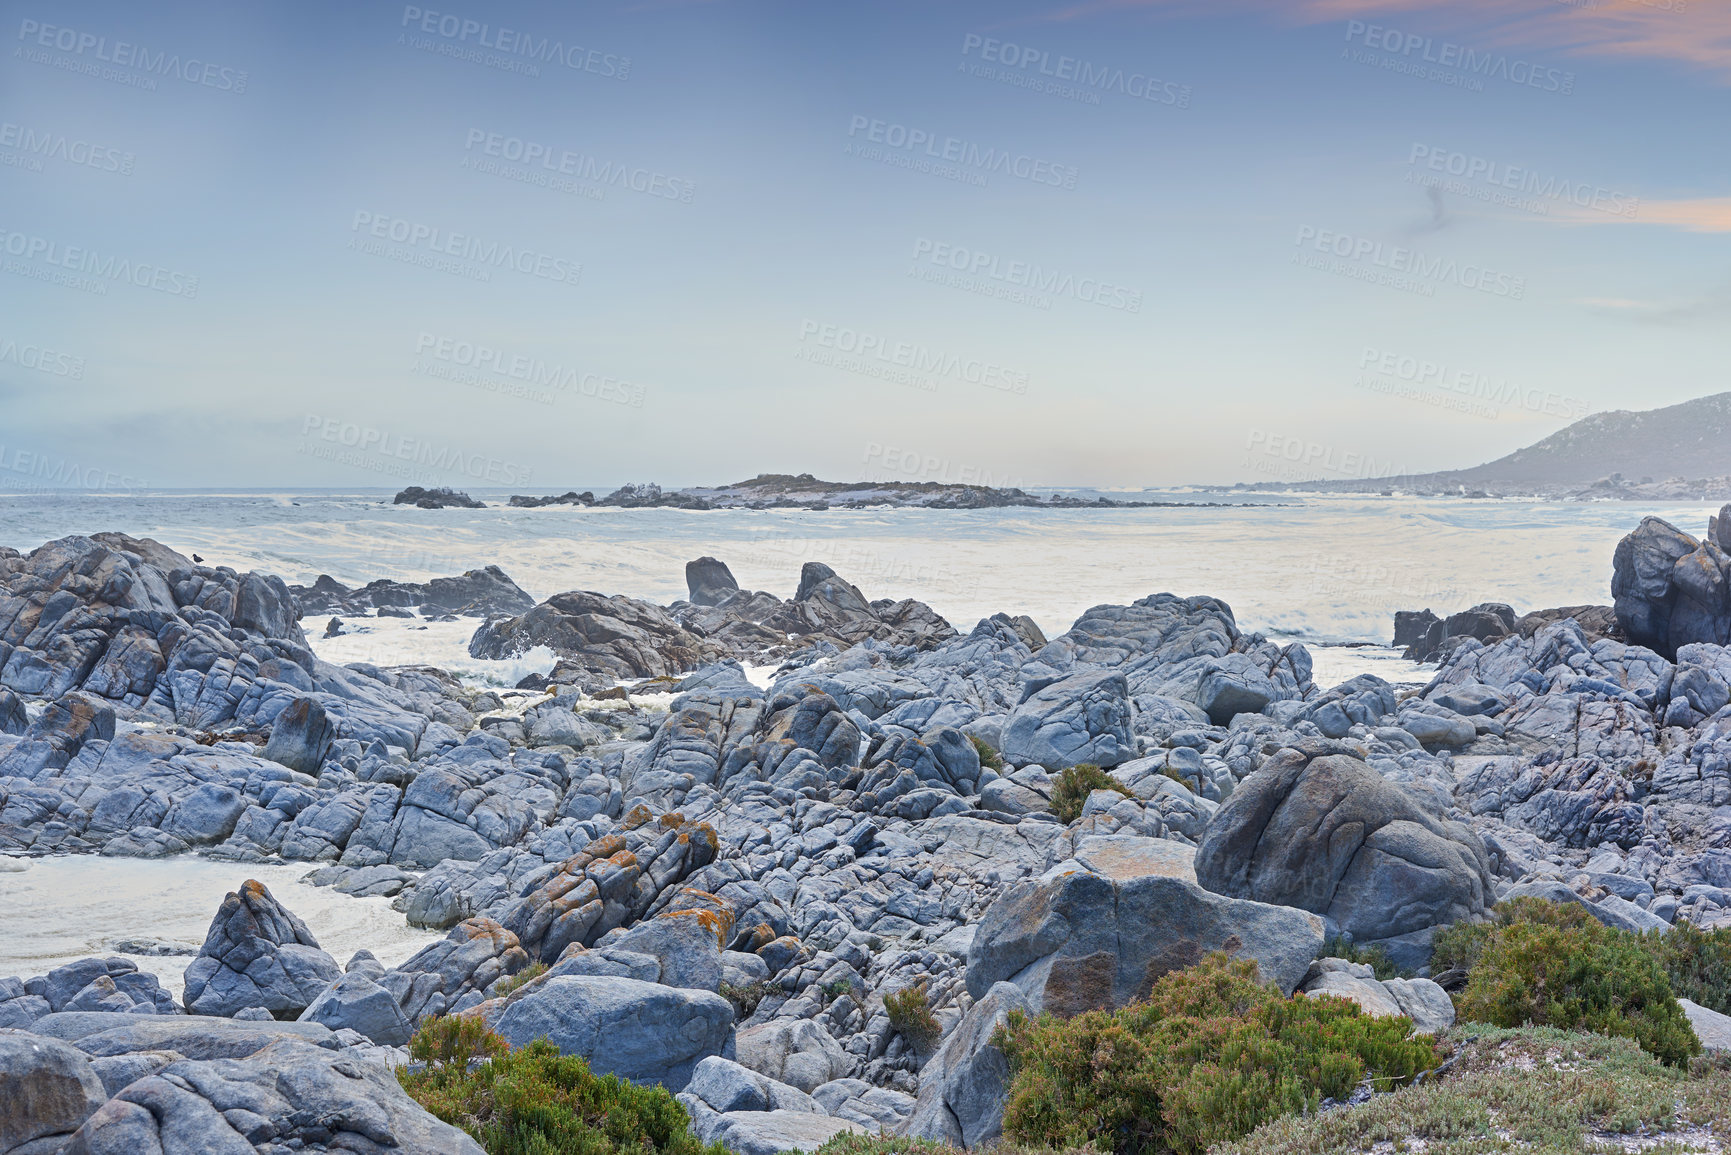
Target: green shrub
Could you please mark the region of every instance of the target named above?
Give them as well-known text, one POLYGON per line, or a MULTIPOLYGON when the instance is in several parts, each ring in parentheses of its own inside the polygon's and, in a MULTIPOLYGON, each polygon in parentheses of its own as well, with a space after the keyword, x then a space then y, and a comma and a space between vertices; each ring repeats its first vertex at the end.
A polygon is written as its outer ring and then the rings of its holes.
POLYGON ((927 1052, 941 1037, 941 1026, 930 1008, 926 982, 922 980, 918 984, 884 996, 884 1007, 893 1027, 901 1034, 920 1052, 927 1052))
MULTIPOLYGON (((725 1155, 719 1145, 703 1146, 689 1131, 689 1118, 681 1106, 663 1086, 638 1086, 612 1075, 595 1076, 581 1057, 562 1056, 551 1041, 540 1039, 517 1051, 502 1050, 470 1069, 466 1063, 444 1062, 416 1072, 398 1070, 398 1079, 408 1093, 433 1115, 464 1130, 493 1155, 725 1155)), ((464 1033, 440 1026, 433 1032, 442 1041, 464 1033)))
POLYGON ((1350 962, 1371 965, 1376 979, 1381 980, 1397 977, 1411 977, 1410 973, 1404 975, 1379 943, 1363 949, 1345 938, 1337 937, 1326 941, 1321 957, 1339 958, 1350 962))
POLYGON ((490 1058, 508 1051, 508 1044, 477 1016, 438 1016, 425 1021, 412 1037, 408 1045, 410 1059, 427 1064, 434 1073, 465 1072, 473 1060, 490 1058))
POLYGON ((1003 771, 1005 764, 999 752, 977 736, 969 735, 969 740, 978 754, 982 767, 996 771, 1003 771))
POLYGON ((1263 1122, 1287 1113, 1314 1110, 1324 1097, 1344 1098, 1368 1075, 1384 1090, 1438 1064, 1434 1043, 1426 1036, 1413 1036, 1409 1019, 1366 1017, 1354 1003, 1329 996, 1286 998, 1258 981, 1256 963, 1215 952, 1195 967, 1161 977, 1145 1000, 1111 1012, 1089 1011, 1067 1020, 1014 1013, 993 1038, 1011 1062, 1012 1078, 1005 1114, 1005 1135, 1016 1142, 1045 1147, 1103 1146, 1120 1153, 1201 1152, 1214 1143, 1242 1137, 1263 1122))
POLYGON ((1589 1031, 1634 1039, 1645 1050, 1670 1065, 1681 1065, 1702 1049, 1675 997, 1658 949, 1644 936, 1605 927, 1580 906, 1527 899, 1497 906, 1494 921, 1438 935, 1443 966, 1465 966, 1470 972, 1466 987, 1455 999, 1460 1018, 1507 1028, 1530 1025, 1589 1031))
POLYGON ((1702 930, 1681 919, 1668 932, 1651 932, 1646 939, 1660 958, 1669 978, 1674 994, 1722 1013, 1731 1014, 1731 927, 1702 930))
POLYGON ((871 1135, 858 1132, 841 1132, 817 1148, 813 1155, 963 1155, 961 1150, 938 1141, 901 1136, 871 1135))
POLYGON ((1060 774, 1054 787, 1051 800, 1052 813, 1066 824, 1079 818, 1087 798, 1094 790, 1105 789, 1131 796, 1131 791, 1095 764, 1084 763, 1064 769, 1060 774))
POLYGON ((491 993, 491 997, 498 998, 508 997, 528 983, 546 973, 548 968, 544 962, 536 961, 515 974, 497 982, 491 993))

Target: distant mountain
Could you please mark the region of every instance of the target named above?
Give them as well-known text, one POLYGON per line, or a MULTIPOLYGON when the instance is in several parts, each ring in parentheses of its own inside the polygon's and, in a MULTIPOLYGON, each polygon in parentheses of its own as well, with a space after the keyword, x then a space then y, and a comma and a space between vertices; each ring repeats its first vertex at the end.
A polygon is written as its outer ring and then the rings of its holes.
POLYGON ((1238 488, 1262 491, 1393 492, 1479 496, 1542 496, 1566 499, 1692 499, 1725 500, 1731 497, 1731 391, 1648 411, 1615 410, 1590 415, 1529 446, 1477 467, 1424 474, 1387 475, 1352 479, 1242 485, 1238 488))
POLYGON ((1634 483, 1722 477, 1731 473, 1731 391, 1648 411, 1617 410, 1590 415, 1543 439, 1490 463, 1453 474, 1467 484, 1585 485, 1617 473, 1634 483))

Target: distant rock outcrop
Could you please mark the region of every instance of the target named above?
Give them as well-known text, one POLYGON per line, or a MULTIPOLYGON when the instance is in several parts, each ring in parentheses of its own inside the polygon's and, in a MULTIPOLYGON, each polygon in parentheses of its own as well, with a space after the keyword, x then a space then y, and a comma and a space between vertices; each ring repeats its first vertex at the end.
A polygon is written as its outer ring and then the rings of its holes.
POLYGON ((467 494, 447 487, 441 487, 429 490, 418 486, 411 486, 396 494, 392 504, 407 504, 426 509, 459 508, 485 508, 484 503, 476 501, 467 494))

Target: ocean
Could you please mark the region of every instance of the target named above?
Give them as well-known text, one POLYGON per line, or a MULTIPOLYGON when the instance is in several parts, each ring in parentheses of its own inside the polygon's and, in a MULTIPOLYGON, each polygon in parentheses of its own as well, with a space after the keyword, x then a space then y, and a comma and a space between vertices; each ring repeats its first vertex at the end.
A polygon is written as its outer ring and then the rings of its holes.
MULTIPOLYGON (((1698 535, 1716 507, 1703 503, 1565 502, 1189 491, 1117 492, 1112 497, 1216 504, 1130 509, 619 510, 575 507, 507 508, 504 493, 473 493, 501 505, 478 510, 426 510, 391 504, 391 490, 223 491, 126 494, 0 494, 0 544, 25 550, 65 534, 115 530, 152 538, 211 564, 268 571, 305 585, 324 572, 351 586, 379 578, 418 581, 495 563, 538 600, 574 588, 667 602, 685 595, 684 562, 708 554, 727 563, 741 585, 791 597, 805 561, 825 562, 872 598, 919 598, 963 631, 995 611, 1030 615, 1050 637, 1062 632, 1087 608, 1162 592, 1214 595, 1231 604, 1241 627, 1311 646, 1323 685, 1368 669, 1400 682, 1427 676, 1387 649, 1395 610, 1429 608, 1444 614, 1483 601, 1506 601, 1519 612, 1556 605, 1607 603, 1615 542, 1651 514, 1698 535)), ((465 653, 473 623, 355 622, 357 633, 325 641, 319 617, 307 621, 309 637, 327 660, 439 664, 466 678, 504 685, 552 663, 550 653, 504 663, 476 662, 465 653)))

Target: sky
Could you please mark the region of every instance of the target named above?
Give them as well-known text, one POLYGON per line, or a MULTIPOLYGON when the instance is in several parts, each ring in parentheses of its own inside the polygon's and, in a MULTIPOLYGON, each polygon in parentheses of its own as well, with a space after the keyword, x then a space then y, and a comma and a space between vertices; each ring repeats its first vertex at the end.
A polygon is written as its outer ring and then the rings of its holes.
POLYGON ((1539 439, 1591 411, 1651 408, 1725 390, 1731 339, 1731 3, 1721 0, 975 0, 805 4, 718 0, 547 3, 6 3, 0 59, 0 483, 95 488, 436 485, 542 493, 601 483, 717 484, 765 472, 1023 485, 1164 486, 1362 476, 1472 466, 1539 439))

